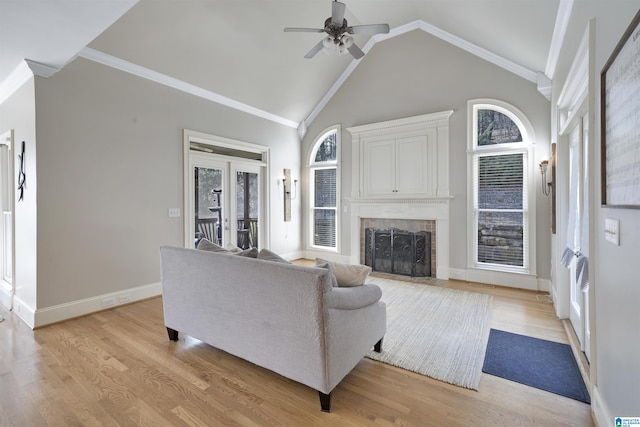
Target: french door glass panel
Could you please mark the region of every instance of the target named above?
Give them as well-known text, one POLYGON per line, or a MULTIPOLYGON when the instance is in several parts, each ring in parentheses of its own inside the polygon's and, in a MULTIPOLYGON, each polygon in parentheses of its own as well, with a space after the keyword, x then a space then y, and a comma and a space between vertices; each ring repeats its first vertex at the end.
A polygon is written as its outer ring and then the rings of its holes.
POLYGON ((235 238, 235 244, 242 249, 255 248, 259 247, 261 228, 260 220, 261 204, 260 190, 261 186, 261 180, 260 167, 253 165, 246 165, 240 164, 232 164, 235 186, 235 196, 234 204, 235 220, 231 225, 236 228, 231 233, 235 238))
POLYGON ((192 230, 194 243, 204 238, 221 246, 229 240, 225 234, 225 219, 228 218, 227 211, 227 185, 228 166, 223 162, 206 161, 195 164, 193 168, 193 208, 194 220, 192 230))
POLYGON ((263 202, 261 192, 263 187, 261 170, 264 166, 242 161, 237 162, 217 159, 211 155, 196 154, 191 157, 191 174, 190 233, 193 237, 194 246, 202 237, 224 247, 229 244, 235 245, 243 249, 259 246, 263 232, 260 222, 263 202))
MULTIPOLYGON (((569 195, 570 199, 569 208, 569 225, 572 229, 569 234, 573 233, 573 238, 567 243, 573 245, 574 252, 579 252, 583 247, 581 228, 583 211, 584 186, 583 173, 584 162, 583 157, 584 142, 583 124, 580 120, 570 134, 569 159, 569 195)), ((580 285, 577 281, 576 260, 571 264, 570 273, 570 320, 580 344, 581 349, 585 349, 586 316, 585 309, 586 294, 580 290, 580 285)))

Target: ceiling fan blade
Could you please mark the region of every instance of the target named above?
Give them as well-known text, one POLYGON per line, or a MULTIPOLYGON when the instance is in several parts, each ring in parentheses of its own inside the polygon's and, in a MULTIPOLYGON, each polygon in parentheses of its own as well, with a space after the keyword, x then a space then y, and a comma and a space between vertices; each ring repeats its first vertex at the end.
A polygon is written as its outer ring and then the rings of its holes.
POLYGON ((347 48, 348 50, 355 59, 359 59, 363 57, 364 56, 364 52, 354 43, 355 44, 352 44, 347 48))
POLYGON ((374 34, 389 33, 389 24, 372 24, 370 25, 361 25, 348 27, 347 32, 351 34, 374 34))
POLYGON ((331 23, 339 27, 343 25, 346 6, 345 4, 334 0, 332 3, 332 10, 331 23))
POLYGON ((323 49, 324 46, 323 43, 324 40, 322 40, 317 44, 306 54, 304 58, 310 59, 314 57, 319 51, 323 49))
POLYGON ((325 31, 324 29, 308 28, 304 28, 286 27, 288 28, 284 28, 284 32, 306 32, 321 33, 325 31))

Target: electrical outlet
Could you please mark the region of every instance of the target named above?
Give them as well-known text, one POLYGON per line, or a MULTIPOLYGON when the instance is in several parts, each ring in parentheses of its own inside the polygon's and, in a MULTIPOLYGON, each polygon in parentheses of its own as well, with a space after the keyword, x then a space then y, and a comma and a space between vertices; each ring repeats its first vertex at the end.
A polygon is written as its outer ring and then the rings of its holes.
POLYGON ((116 305, 115 304, 115 298, 111 297, 110 298, 106 298, 102 300, 102 307, 107 307, 116 305))
POLYGON ((121 295, 119 298, 119 303, 127 303, 131 301, 131 295, 129 294, 124 294, 126 295, 121 295))

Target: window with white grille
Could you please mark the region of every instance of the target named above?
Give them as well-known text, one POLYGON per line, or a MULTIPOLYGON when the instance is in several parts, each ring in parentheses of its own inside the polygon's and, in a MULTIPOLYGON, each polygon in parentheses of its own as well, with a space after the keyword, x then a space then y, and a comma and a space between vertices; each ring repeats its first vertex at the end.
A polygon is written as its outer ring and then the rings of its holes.
POLYGON ((530 186, 530 164, 532 143, 529 139, 530 133, 522 123, 526 120, 518 110, 507 104, 496 101, 491 103, 470 101, 469 105, 470 123, 469 159, 470 167, 470 206, 469 211, 471 222, 469 237, 471 267, 502 271, 530 273, 530 236, 532 216, 530 186))

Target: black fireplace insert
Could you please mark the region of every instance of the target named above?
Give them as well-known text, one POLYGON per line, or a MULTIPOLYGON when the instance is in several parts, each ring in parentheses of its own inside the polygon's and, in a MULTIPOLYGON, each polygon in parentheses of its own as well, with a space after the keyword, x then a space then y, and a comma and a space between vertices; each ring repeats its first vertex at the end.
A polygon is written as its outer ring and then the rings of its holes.
POLYGON ((365 228, 365 264, 371 267, 373 271, 417 277, 431 277, 431 233, 425 231, 411 232, 395 228, 387 229, 382 229, 365 228))

